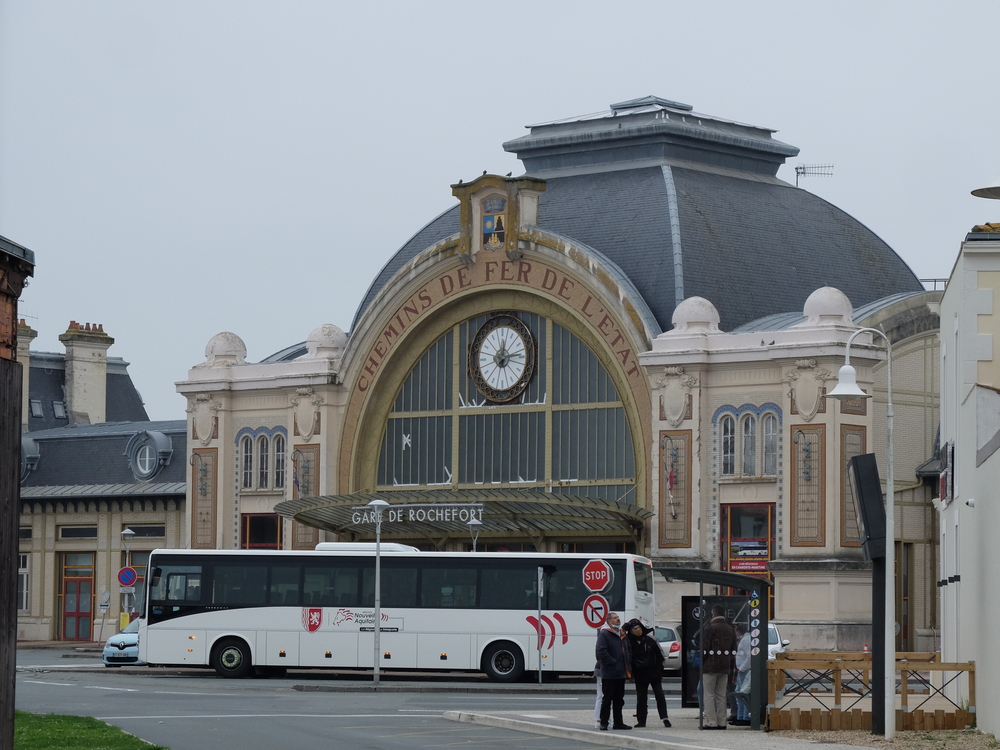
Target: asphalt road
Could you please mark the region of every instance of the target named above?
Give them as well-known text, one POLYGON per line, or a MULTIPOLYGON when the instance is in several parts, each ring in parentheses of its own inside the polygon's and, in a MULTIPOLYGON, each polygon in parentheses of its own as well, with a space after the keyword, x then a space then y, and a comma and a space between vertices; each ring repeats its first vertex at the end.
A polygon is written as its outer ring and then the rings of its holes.
POLYGON ((103 668, 97 656, 65 660, 60 653, 18 652, 16 708, 37 713, 56 713, 98 717, 150 742, 177 750, 245 750, 263 748, 344 748, 399 750, 448 747, 559 750, 579 747, 574 741, 532 735, 508 730, 446 721, 441 716, 445 710, 501 710, 550 711, 593 707, 593 694, 578 682, 575 693, 560 692, 560 686, 525 686, 501 693, 481 691, 482 679, 470 678, 422 683, 442 692, 408 692, 422 687, 419 681, 385 685, 397 692, 370 692, 370 677, 355 676, 332 681, 305 679, 295 673, 288 679, 224 680, 210 671, 180 675, 103 668), (295 688, 305 683, 320 689, 316 693, 295 688))

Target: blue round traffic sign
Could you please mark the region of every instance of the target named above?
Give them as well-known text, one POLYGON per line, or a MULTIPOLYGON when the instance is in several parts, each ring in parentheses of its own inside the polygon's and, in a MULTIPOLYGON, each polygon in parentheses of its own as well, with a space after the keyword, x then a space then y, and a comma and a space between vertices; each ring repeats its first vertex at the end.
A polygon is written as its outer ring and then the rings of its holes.
POLYGON ((122 586, 133 586, 136 582, 138 577, 134 568, 130 567, 124 567, 119 570, 117 578, 119 582, 122 586))

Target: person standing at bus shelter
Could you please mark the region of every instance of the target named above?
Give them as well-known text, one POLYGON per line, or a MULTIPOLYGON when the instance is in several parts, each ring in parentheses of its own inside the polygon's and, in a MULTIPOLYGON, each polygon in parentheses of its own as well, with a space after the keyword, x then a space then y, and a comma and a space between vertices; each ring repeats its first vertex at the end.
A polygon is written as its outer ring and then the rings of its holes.
POLYGON ((704 651, 702 655, 703 668, 704 722, 702 729, 723 730, 727 729, 727 688, 735 656, 736 642, 734 629, 725 619, 723 606, 717 604, 712 607, 710 622, 703 633, 704 651))
POLYGON ((653 692, 659 717, 665 727, 670 728, 665 698, 662 687, 663 664, 666 659, 659 644, 652 635, 653 629, 645 626, 638 618, 629 621, 625 627, 628 634, 628 642, 630 647, 632 672, 636 690, 636 708, 637 728, 645 727, 648 713, 647 692, 650 687, 653 692))
POLYGON ((609 729, 609 719, 613 713, 613 723, 611 728, 617 730, 630 730, 631 726, 624 724, 622 713, 624 702, 626 680, 630 677, 630 658, 628 641, 620 626, 621 622, 617 613, 610 613, 605 624, 599 631, 596 648, 596 657, 601 669, 603 695, 600 714, 600 730, 609 729))

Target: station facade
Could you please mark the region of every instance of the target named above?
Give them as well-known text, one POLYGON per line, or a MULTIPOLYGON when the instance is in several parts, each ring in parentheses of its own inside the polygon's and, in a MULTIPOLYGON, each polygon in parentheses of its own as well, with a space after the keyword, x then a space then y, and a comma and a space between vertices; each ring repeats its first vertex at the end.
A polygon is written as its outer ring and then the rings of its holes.
MULTIPOLYGON (((393 504, 482 503, 478 549, 608 552, 634 550, 664 567, 697 567, 760 575, 774 580, 773 618, 800 648, 858 648, 871 630, 871 572, 864 561, 844 467, 853 454, 884 451, 879 401, 884 399, 884 350, 859 336, 850 352, 862 385, 875 400, 842 405, 822 398, 843 362, 847 338, 863 323, 891 331, 895 357, 906 357, 906 407, 897 411, 897 502, 912 502, 897 539, 913 534, 908 585, 914 588, 934 556, 930 491, 916 469, 933 457, 936 431, 936 299, 881 239, 834 206, 775 177, 779 166, 798 150, 774 139, 772 131, 696 113, 686 104, 651 97, 616 104, 602 114, 533 126, 527 136, 504 144, 526 167, 522 177, 486 175, 450 186, 457 204, 421 229, 387 261, 348 328, 321 324, 306 339, 258 363, 247 362, 243 339, 230 331, 217 335, 177 389, 187 397, 187 494, 183 544, 192 548, 308 549, 321 541, 373 540, 373 524, 357 522, 353 510, 377 496, 393 504)), ((386 524, 381 538, 431 549, 470 549, 468 522, 444 515, 423 522, 386 524)), ((911 608, 903 640, 934 628, 933 592, 900 590, 911 608)), ((663 582, 657 601, 664 619, 679 619, 679 596, 688 590, 663 582)))

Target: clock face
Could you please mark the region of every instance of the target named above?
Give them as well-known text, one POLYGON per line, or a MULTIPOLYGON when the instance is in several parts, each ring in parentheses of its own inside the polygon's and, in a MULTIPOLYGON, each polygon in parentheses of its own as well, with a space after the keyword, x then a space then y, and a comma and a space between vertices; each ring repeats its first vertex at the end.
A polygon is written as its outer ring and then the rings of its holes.
POLYGON ((534 371, 535 348, 530 332, 521 320, 509 314, 500 314, 487 321, 480 329, 473 341, 470 351, 470 374, 480 392, 493 402, 506 402, 514 399, 524 391, 534 371))

